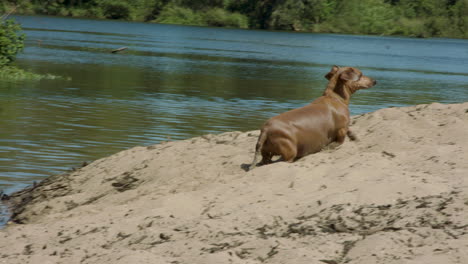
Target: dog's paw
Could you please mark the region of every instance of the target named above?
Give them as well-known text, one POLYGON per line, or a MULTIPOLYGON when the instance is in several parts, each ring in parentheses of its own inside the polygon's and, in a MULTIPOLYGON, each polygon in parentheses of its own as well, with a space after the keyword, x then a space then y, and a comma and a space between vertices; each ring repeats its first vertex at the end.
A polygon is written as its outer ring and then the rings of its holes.
POLYGON ((359 141, 359 140, 355 133, 354 133, 350 131, 348 131, 347 135, 351 141, 359 141))
POLYGON ((250 164, 241 164, 240 168, 241 166, 241 170, 242 169, 247 172, 255 167, 250 164))

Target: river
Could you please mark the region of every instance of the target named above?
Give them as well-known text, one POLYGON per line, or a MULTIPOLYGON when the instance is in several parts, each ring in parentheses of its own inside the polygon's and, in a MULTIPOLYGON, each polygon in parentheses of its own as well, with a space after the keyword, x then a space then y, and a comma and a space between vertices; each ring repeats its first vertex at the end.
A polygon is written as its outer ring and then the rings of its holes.
POLYGON ((258 129, 268 117, 306 104, 321 94, 327 82, 324 76, 333 65, 354 66, 379 81, 374 88, 356 93, 351 100, 351 113, 358 114, 373 111, 381 108, 438 102, 453 103, 468 101, 468 40, 446 39, 421 39, 397 37, 320 34, 214 28, 113 21, 34 16, 15 16, 16 21, 21 23, 27 37, 25 51, 18 57, 17 65, 31 71, 70 77, 72 80, 53 80, 14 82, 0 81, 0 189, 8 193, 24 187, 47 176, 63 172, 71 168, 137 145, 155 144, 164 140, 179 140, 210 133, 218 133, 236 130, 244 131, 258 129), (127 46, 125 51, 113 55, 110 50, 127 46))

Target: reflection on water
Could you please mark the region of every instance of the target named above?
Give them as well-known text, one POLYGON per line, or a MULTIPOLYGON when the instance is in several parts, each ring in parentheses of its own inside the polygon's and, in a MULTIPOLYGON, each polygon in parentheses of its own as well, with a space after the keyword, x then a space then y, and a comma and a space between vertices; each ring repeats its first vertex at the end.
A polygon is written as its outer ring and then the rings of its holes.
POLYGON ((209 133, 257 129, 268 117, 305 104, 321 94, 326 84, 324 76, 333 64, 359 67, 365 74, 378 80, 378 85, 372 89, 361 91, 351 99, 351 112, 357 114, 391 106, 400 106, 436 102, 452 103, 468 101, 468 41, 447 39, 411 39, 405 38, 256 31, 75 19, 32 16, 17 16, 27 36, 27 48, 19 58, 18 64, 33 71, 71 77, 72 81, 55 81, 0 83, 0 188, 10 192, 52 174, 60 173, 85 161, 91 161, 133 146, 152 144, 168 139, 177 140, 209 133), (129 48, 124 52, 112 55, 109 51, 124 46, 129 48))

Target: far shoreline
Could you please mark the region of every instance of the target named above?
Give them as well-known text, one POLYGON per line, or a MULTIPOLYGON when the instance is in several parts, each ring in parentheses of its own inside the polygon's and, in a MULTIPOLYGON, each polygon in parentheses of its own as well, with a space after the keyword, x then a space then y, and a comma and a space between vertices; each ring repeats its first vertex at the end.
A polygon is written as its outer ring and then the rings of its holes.
POLYGON ((16 16, 39 17, 60 18, 82 20, 90 20, 108 22, 122 22, 133 23, 165 25, 174 26, 194 27, 203 28, 216 28, 230 30, 260 31, 263 32, 283 32, 287 33, 308 34, 323 34, 332 35, 355 36, 385 37, 394 38, 424 39, 457 40, 468 40, 468 38, 458 37, 430 36, 416 36, 400 34, 372 34, 358 33, 344 32, 322 31, 291 30, 281 29, 272 29, 250 28, 241 28, 220 26, 206 25, 183 24, 179 23, 164 23, 148 21, 129 20, 121 19, 114 19, 94 17, 80 16, 65 16, 45 14, 35 13, 36 14, 24 13, 14 13, 9 16, 13 18, 16 16))

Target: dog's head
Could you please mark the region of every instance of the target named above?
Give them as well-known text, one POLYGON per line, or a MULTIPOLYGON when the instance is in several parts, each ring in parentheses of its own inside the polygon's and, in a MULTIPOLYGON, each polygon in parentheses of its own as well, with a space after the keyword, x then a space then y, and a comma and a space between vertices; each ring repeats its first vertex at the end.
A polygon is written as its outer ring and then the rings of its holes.
POLYGON ((336 86, 343 86, 348 88, 351 94, 360 89, 365 89, 370 88, 376 84, 377 82, 371 78, 364 76, 360 70, 356 68, 350 67, 339 67, 335 65, 325 76, 328 80, 336 82, 336 86))

